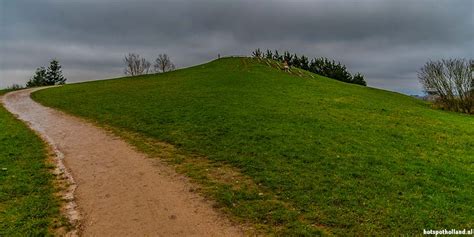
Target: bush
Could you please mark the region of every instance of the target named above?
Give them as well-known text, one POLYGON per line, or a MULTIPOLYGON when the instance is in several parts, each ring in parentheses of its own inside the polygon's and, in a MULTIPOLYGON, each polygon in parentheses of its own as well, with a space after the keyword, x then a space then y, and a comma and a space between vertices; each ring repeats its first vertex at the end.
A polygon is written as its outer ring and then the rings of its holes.
POLYGON ((474 60, 456 59, 443 59, 436 61, 429 61, 422 67, 418 73, 419 80, 427 94, 434 97, 436 106, 449 110, 467 113, 474 113, 474 80, 473 76, 474 66, 474 60))

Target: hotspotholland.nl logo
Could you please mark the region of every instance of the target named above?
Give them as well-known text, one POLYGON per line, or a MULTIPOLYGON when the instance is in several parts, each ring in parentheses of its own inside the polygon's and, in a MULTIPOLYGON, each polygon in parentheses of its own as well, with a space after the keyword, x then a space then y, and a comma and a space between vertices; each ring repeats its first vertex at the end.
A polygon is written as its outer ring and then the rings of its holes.
POLYGON ((473 235, 473 229, 461 229, 463 230, 454 229, 446 230, 448 229, 438 230, 429 230, 423 229, 423 234, 426 235, 473 235))

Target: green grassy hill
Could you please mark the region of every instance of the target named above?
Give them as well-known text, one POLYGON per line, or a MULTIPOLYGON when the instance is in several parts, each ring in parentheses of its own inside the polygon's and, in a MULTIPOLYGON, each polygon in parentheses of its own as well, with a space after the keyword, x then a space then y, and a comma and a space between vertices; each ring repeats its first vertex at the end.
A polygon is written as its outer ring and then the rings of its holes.
POLYGON ((396 93, 344 83, 307 73, 291 75, 250 58, 225 58, 202 65, 162 74, 75 84, 36 92, 33 96, 39 102, 91 120, 113 129, 139 147, 148 139, 172 144, 178 153, 194 158, 186 163, 186 158, 173 159, 176 164, 184 162, 184 172, 205 185, 209 193, 235 218, 276 234, 309 235, 320 233, 343 235, 379 235, 422 234, 423 229, 471 228, 474 223, 473 167, 474 155, 474 118, 470 116, 434 110, 424 102, 396 93), (224 166, 232 167, 253 184, 240 185, 214 177, 208 168, 224 166), (206 161, 210 164, 205 169, 197 163, 206 161), (136 134, 130 137, 124 133, 136 134))

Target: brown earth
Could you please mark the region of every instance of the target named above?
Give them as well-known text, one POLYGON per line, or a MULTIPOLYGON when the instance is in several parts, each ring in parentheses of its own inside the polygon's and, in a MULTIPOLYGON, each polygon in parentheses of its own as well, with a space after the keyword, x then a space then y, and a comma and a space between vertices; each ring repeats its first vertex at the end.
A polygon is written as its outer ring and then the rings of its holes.
POLYGON ((33 101, 29 96, 36 88, 7 93, 2 100, 6 108, 26 123, 43 137, 55 152, 58 168, 66 175, 70 183, 67 212, 71 220, 77 219, 79 224, 78 234, 85 236, 243 236, 242 229, 232 224, 222 215, 212 208, 212 204, 196 193, 189 192, 193 187, 183 176, 176 174, 173 170, 162 163, 150 159, 144 154, 138 152, 121 139, 83 120, 41 105, 33 101))

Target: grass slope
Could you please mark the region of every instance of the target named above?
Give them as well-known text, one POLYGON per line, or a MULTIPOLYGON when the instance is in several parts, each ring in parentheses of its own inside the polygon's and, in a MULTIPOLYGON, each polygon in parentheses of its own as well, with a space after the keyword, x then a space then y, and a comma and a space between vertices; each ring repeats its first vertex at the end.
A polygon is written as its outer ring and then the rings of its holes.
POLYGON ((460 229, 473 227, 473 205, 474 117, 434 110, 421 101, 396 93, 344 83, 314 75, 301 77, 287 74, 251 59, 243 58, 224 58, 207 64, 163 74, 76 84, 35 92, 34 98, 44 104, 120 129, 130 131, 173 144, 180 150, 205 156, 213 162, 230 164, 262 186, 266 193, 262 197, 249 194, 223 192, 217 198, 220 202, 239 210, 237 214, 250 219, 254 222, 269 223, 281 234, 306 235, 314 234, 317 228, 336 235, 376 235, 421 234, 423 229, 454 228, 460 229), (278 206, 252 205, 269 196, 286 204, 278 206))
MULTIPOLYGON (((50 171, 50 166, 46 164, 46 152, 44 144, 40 139, 21 122, 8 112, 0 105, 0 216, 0 236, 41 236, 50 235, 54 229, 60 225, 59 203, 57 199, 54 195, 55 189, 52 183, 53 177, 50 171)), ((8 91, 0 91, 0 96, 8 91)))

